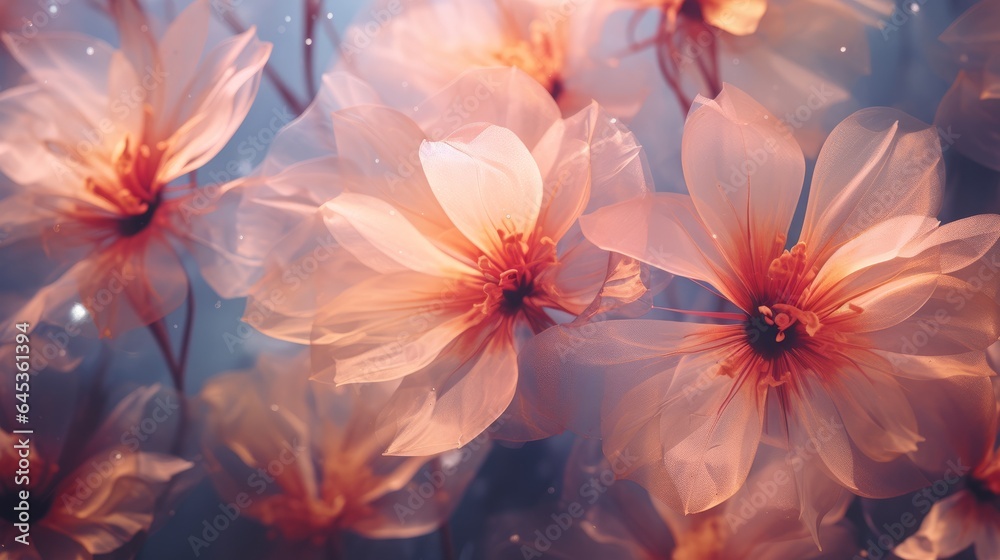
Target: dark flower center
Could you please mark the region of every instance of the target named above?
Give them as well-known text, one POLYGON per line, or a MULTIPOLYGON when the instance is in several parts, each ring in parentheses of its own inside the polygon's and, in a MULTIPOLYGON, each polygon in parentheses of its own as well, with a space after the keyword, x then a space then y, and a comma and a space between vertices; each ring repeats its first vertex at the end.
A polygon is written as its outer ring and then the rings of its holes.
POLYGON ((751 348, 760 356, 766 359, 771 360, 778 358, 785 352, 798 346, 800 342, 800 331, 794 326, 783 329, 776 323, 764 314, 759 312, 747 318, 744 324, 744 331, 747 337, 747 341, 751 348))
POLYGON ((125 237, 131 237, 143 231, 152 221, 159 204, 158 197, 154 202, 150 203, 144 213, 126 217, 118 220, 117 226, 119 234, 125 237))

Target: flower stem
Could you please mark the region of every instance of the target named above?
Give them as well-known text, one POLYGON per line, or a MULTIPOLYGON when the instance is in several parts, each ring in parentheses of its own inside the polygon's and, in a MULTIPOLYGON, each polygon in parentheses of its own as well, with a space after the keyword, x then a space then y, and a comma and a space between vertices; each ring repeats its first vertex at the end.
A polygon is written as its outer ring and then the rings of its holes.
POLYGON ((443 560, 455 560, 456 557, 453 545, 452 533, 449 521, 445 520, 439 528, 439 536, 443 560))

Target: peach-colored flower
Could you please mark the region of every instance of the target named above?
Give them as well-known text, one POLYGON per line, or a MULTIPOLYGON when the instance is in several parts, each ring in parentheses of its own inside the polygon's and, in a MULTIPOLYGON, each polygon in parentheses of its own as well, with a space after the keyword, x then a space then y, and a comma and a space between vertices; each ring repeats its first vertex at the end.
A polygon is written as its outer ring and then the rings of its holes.
POLYGON ((203 444, 212 478, 223 499, 235 504, 240 499, 245 513, 279 537, 286 544, 323 544, 329 539, 337 540, 345 530, 372 539, 407 538, 430 533, 447 520, 490 449, 490 441, 484 437, 461 449, 427 457, 383 457, 386 439, 374 431, 375 418, 391 392, 391 386, 344 387, 308 382, 308 353, 298 352, 292 355, 266 354, 254 370, 228 373, 213 378, 200 393, 206 408, 203 444))
MULTIPOLYGON (((193 466, 190 462, 159 452, 169 446, 168 438, 156 438, 140 432, 143 441, 130 432, 160 406, 168 423, 176 402, 172 394, 154 386, 136 390, 125 398, 104 418, 94 418, 99 403, 83 397, 60 376, 52 379, 59 384, 46 381, 44 375, 34 375, 32 411, 58 411, 54 414, 35 413, 30 416, 33 435, 12 434, 0 426, 0 467, 5 475, 0 487, 0 500, 11 509, 20 502, 20 492, 27 490, 30 500, 27 546, 13 540, 24 532, 14 525, 16 512, 6 511, 0 521, 0 557, 33 560, 92 559, 116 552, 142 532, 148 531, 158 516, 172 481, 193 466), (30 466, 25 480, 15 480, 24 440, 28 440, 30 466)), ((166 425, 158 425, 163 436, 170 431, 166 425)), ((12 401, 14 396, 5 390, 1 396, 12 401)), ((13 388, 12 374, 3 376, 13 388)))
MULTIPOLYGON (((898 111, 873 108, 856 113, 833 130, 817 161, 799 241, 786 250, 804 173, 803 155, 795 143, 782 134, 774 117, 743 92, 728 85, 715 100, 699 98, 684 130, 684 173, 691 195, 651 194, 581 217, 584 233, 593 243, 696 281, 727 300, 731 311, 681 311, 701 322, 609 321, 592 325, 589 332, 559 327, 537 336, 521 353, 521 366, 542 377, 532 398, 550 412, 571 419, 578 407, 602 407, 604 449, 609 456, 628 448, 644 459, 626 474, 677 510, 701 512, 732 496, 743 484, 761 442, 809 450, 813 465, 855 494, 873 497, 892 496, 924 484, 923 434, 935 430, 934 398, 955 382, 988 385, 990 370, 983 351, 1000 336, 999 215, 981 215, 941 226, 934 217, 941 199, 943 168, 936 131, 898 111), (606 384, 603 406, 583 397, 595 378, 606 384), (552 360, 554 346, 577 350, 552 360)), ((819 518, 830 503, 807 491, 802 505, 813 509, 804 519, 819 518)))
POLYGON ((817 559, 842 560, 855 554, 855 531, 843 517, 853 497, 844 492, 819 529, 817 540, 798 521, 799 497, 793 474, 797 467, 784 454, 772 449, 762 454, 744 487, 730 499, 708 511, 685 516, 670 509, 630 481, 615 480, 616 473, 626 469, 636 457, 628 452, 609 461, 602 456, 599 440, 578 441, 568 459, 560 501, 554 504, 547 502, 531 511, 501 516, 493 521, 491 535, 495 542, 488 543, 489 558, 557 558, 563 560, 605 559, 628 560, 688 560, 817 559))
POLYGON ((188 283, 174 246, 186 235, 182 209, 194 185, 171 186, 174 181, 198 169, 218 153, 242 121, 254 97, 270 46, 257 40, 252 30, 206 49, 211 9, 207 0, 196 1, 159 37, 135 0, 116 0, 110 4, 121 35, 118 51, 97 38, 69 33, 42 33, 31 39, 6 34, 3 40, 34 81, 0 94, 0 169, 18 186, 0 202, 0 220, 5 226, 4 258, 23 258, 28 250, 44 255, 24 260, 24 273, 46 287, 34 290, 15 318, 35 324, 41 320, 64 317, 68 307, 79 297, 103 336, 114 336, 122 330, 152 323, 176 308, 185 298, 188 283))
POLYGON ((615 117, 628 118, 638 110, 649 87, 649 75, 629 60, 624 61, 603 52, 592 37, 596 32, 595 3, 590 1, 538 0, 411 0, 391 2, 376 0, 370 9, 361 9, 356 20, 344 35, 338 69, 354 72, 368 82, 394 106, 410 107, 444 87, 466 70, 487 67, 517 67, 534 78, 555 98, 567 116, 595 100, 615 117), (419 53, 420 64, 413 64, 414 53, 419 53))
MULTIPOLYGON (((663 132, 679 126, 693 98, 698 94, 715 97, 724 80, 745 90, 783 121, 787 134, 794 136, 808 156, 814 157, 833 123, 848 114, 852 107, 851 89, 856 79, 871 72, 866 28, 893 10, 891 1, 787 0, 730 0, 710 1, 686 0, 599 0, 604 12, 593 19, 606 22, 601 38, 616 43, 611 52, 634 52, 621 60, 641 57, 645 73, 660 73, 667 88, 653 93, 634 121, 634 131, 644 146, 658 145, 663 165, 676 166, 673 140, 663 132)), ((656 176, 660 191, 671 182, 656 176)), ((655 169, 661 166, 660 160, 652 163, 655 169)))
MULTIPOLYGON (((388 451, 394 454, 431 453, 456 448, 485 431, 514 400, 518 380, 516 352, 525 339, 586 309, 601 289, 611 262, 609 254, 583 240, 576 218, 581 214, 640 193, 647 184, 640 150, 629 133, 594 104, 564 120, 552 98, 536 81, 518 69, 472 70, 409 113, 425 119, 419 127, 411 117, 384 107, 360 106, 333 112, 336 154, 297 163, 266 180, 275 192, 296 185, 336 185, 342 193, 323 205, 319 216, 304 220, 305 236, 294 234, 280 247, 266 276, 252 291, 245 320, 266 334, 312 346, 315 378, 340 384, 404 379, 379 420, 397 434, 388 451), (456 99, 476 101, 463 114, 450 110, 456 99)), ((643 296, 644 288, 630 291, 627 286, 641 281, 638 264, 616 263, 612 299, 643 296)), ((315 130, 308 121, 299 121, 295 127, 315 130)))
POLYGON ((737 36, 750 35, 756 31, 768 7, 768 0, 617 0, 622 4, 633 8, 662 10, 669 30, 676 31, 678 27, 678 19, 682 17, 703 22, 727 33, 737 36))
POLYGON ((995 449, 998 422, 994 421, 985 442, 986 446, 964 480, 964 488, 935 503, 925 517, 916 533, 898 545, 893 551, 896 556, 908 560, 932 560, 952 557, 974 545, 977 558, 1000 558, 1000 449, 995 449))
POLYGON ((1000 170, 1000 36, 995 32, 1000 25, 1000 3, 993 0, 983 0, 961 15, 939 38, 952 48, 960 71, 938 107, 935 122, 952 130, 955 136, 955 145, 958 150, 983 165, 1000 170))

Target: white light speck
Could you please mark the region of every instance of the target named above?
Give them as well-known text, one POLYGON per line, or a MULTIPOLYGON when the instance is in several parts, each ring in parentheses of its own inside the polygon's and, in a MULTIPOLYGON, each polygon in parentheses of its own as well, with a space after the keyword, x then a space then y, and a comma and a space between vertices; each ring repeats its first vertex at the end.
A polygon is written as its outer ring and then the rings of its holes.
POLYGON ((287 15, 286 15, 284 19, 285 22, 291 22, 291 16, 287 15))
POLYGON ((840 52, 843 53, 847 51, 846 46, 842 46, 841 48, 840 46, 840 52))
POLYGON ((95 49, 92 47, 87 47, 86 52, 87 55, 91 56, 95 53, 95 49))
POLYGON ((505 215, 506 219, 511 219, 511 214, 507 214, 505 215))
POLYGON ((279 406, 275 404, 271 404, 270 408, 273 412, 277 412, 279 410, 279 406))
POLYGON ((332 12, 328 12, 326 15, 326 16, 328 20, 332 20, 333 19, 333 15, 332 12))
POLYGON ((446 452, 440 456, 441 466, 444 471, 449 472, 457 468, 461 461, 462 454, 460 450, 451 450, 446 452))
POLYGON ((311 38, 306 38, 305 40, 305 44, 308 46, 312 45, 313 42, 311 38))
POLYGON ((712 234, 712 238, 715 239, 719 238, 718 237, 716 234, 712 234))
POLYGON ((909 7, 911 11, 915 13, 920 11, 920 5, 916 3, 911 3, 909 7))
POLYGON ((217 300, 217 301, 214 305, 214 306, 216 309, 220 309, 222 304, 221 305, 221 300, 217 300))
POLYGON ((80 322, 84 320, 88 316, 88 312, 86 308, 80 303, 75 303, 70 310, 70 317, 72 321, 76 322, 80 322))
POLYGON ((380 163, 380 159, 379 158, 375 158, 374 161, 376 164, 380 163))
POLYGON ((614 124, 618 122, 618 119, 616 118, 611 118, 610 121, 613 125, 614 124))
POLYGON ((56 14, 58 11, 58 6, 54 5, 50 5, 48 11, 52 14, 56 14))

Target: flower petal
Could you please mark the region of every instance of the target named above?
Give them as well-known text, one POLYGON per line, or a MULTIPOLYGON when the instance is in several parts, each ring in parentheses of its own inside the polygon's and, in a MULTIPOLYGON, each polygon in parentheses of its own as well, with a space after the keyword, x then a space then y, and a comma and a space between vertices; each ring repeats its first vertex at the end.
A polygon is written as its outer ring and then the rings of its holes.
POLYGON ((842 245, 871 228, 897 216, 936 216, 941 199, 944 172, 938 135, 934 129, 899 111, 881 108, 859 110, 839 124, 831 133, 819 155, 813 177, 801 238, 806 243, 813 261, 821 264, 842 245))
POLYGON ((543 184, 537 164, 524 144, 513 131, 493 125, 471 125, 458 130, 441 142, 424 142, 420 149, 420 159, 431 188, 445 212, 461 233, 487 255, 498 255, 501 240, 497 232, 529 235, 533 233, 542 202, 543 184))
POLYGON ((667 193, 655 193, 601 208, 580 218, 581 228, 589 240, 602 249, 624 254, 661 269, 691 279, 708 283, 716 288, 730 301, 749 311, 753 308, 750 295, 728 258, 727 253, 721 250, 717 240, 709 234, 697 213, 691 197, 667 193))
POLYGON ((339 244, 348 250, 359 260, 379 272, 391 272, 408 269, 434 276, 447 276, 460 278, 464 275, 477 275, 469 260, 462 261, 446 253, 423 234, 394 206, 380 198, 356 193, 344 193, 322 205, 321 211, 328 228, 339 244))
POLYGON ((456 342, 456 346, 422 370, 406 377, 386 405, 379 419, 379 427, 395 434, 386 455, 425 455, 460 448, 479 436, 492 424, 500 418, 514 396, 518 377, 516 353, 508 338, 486 324, 456 342))
POLYGON ((737 270, 750 282, 763 280, 771 260, 785 248, 789 227, 801 193, 805 166, 802 151, 775 117, 743 91, 726 84, 716 99, 697 98, 688 117, 683 133, 682 162, 685 179, 695 207, 710 234, 718 236, 720 245, 733 255, 737 270))

